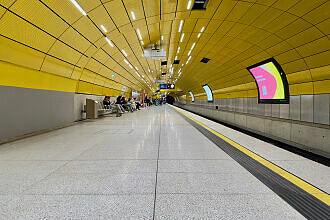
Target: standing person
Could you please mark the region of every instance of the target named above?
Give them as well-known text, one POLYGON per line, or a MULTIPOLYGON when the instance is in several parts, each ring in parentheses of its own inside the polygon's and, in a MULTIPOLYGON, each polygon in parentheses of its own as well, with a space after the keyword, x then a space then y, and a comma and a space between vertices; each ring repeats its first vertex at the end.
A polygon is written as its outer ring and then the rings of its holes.
POLYGON ((136 109, 139 110, 140 110, 140 107, 141 105, 139 101, 138 100, 137 102, 135 97, 134 100, 136 105, 136 109))
POLYGON ((144 100, 145 106, 148 106, 148 99, 147 95, 146 95, 144 100))

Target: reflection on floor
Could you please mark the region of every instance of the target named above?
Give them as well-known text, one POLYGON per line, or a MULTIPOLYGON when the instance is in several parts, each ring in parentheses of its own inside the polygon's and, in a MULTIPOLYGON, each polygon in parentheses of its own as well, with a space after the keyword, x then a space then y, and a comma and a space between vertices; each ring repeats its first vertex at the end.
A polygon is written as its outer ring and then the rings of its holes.
MULTIPOLYGON (((0 219, 143 219, 189 219, 193 218, 208 219, 304 219, 301 215, 193 127, 171 107, 167 106, 145 108, 138 112, 126 114, 119 118, 111 117, 85 121, 77 125, 0 146, 0 219)), ((212 122, 199 118, 205 122, 238 140, 243 145, 250 146, 255 151, 289 169, 326 191, 329 191, 329 175, 321 175, 329 172, 329 168, 280 149, 212 122)))

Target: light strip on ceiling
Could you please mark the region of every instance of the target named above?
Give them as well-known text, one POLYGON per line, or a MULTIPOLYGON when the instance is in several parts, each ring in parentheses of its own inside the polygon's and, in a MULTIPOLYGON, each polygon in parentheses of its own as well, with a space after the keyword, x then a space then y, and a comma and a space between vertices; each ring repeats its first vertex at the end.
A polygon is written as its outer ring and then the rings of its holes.
POLYGON ((137 32, 140 40, 142 41, 143 40, 141 34, 140 30, 138 29, 137 28, 137 32))
POLYGON ((164 40, 164 36, 161 36, 161 40, 164 40))
POLYGON ((184 37, 184 33, 182 33, 180 40, 180 42, 183 42, 184 37))
POLYGON ((74 0, 70 0, 81 13, 85 16, 87 16, 87 14, 78 3, 74 0))
POLYGON ((187 6, 187 10, 190 10, 191 5, 192 1, 190 0, 189 1, 187 6))
POLYGON ((178 47, 177 52, 178 54, 180 50, 180 47, 178 47))
POLYGON ((195 46, 195 42, 194 42, 191 48, 192 51, 195 46))
POLYGON ((107 29, 103 26, 105 25, 102 25, 100 26, 102 30, 106 33, 107 33, 107 29))
POLYGON ((122 49, 123 54, 127 57, 128 56, 126 52, 122 49))
POLYGON ((203 26, 200 31, 201 32, 203 32, 205 28, 204 26, 203 26))
POLYGON ((87 16, 87 13, 83 10, 85 9, 81 9, 83 8, 74 0, 69 0, 73 3, 71 4, 75 4, 73 5, 76 6, 76 7, 81 13, 82 14, 85 16, 87 16))
POLYGON ((200 38, 201 34, 200 32, 197 36, 197 38, 200 38))
POLYGON ((105 38, 106 40, 111 47, 115 47, 114 46, 110 40, 106 37, 105 38))
POLYGON ((141 45, 144 45, 144 43, 145 42, 141 41, 141 45))
POLYGON ((179 28, 178 32, 181 32, 183 25, 183 19, 182 21, 181 19, 179 28))
POLYGON ((133 21, 136 19, 135 15, 133 11, 131 11, 131 14, 133 21))
POLYGON ((191 49, 188 53, 188 55, 189 57, 192 51, 191 49))

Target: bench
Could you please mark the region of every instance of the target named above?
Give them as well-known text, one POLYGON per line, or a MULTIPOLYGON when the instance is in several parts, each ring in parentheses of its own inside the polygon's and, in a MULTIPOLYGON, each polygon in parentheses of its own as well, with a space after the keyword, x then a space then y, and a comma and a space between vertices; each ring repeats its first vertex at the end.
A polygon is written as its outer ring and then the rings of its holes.
MULTIPOLYGON (((102 115, 104 115, 114 113, 113 108, 111 105, 109 107, 105 107, 102 103, 92 99, 86 99, 86 118, 89 119, 95 119, 102 115)), ((119 114, 116 115, 119 116, 119 114)))

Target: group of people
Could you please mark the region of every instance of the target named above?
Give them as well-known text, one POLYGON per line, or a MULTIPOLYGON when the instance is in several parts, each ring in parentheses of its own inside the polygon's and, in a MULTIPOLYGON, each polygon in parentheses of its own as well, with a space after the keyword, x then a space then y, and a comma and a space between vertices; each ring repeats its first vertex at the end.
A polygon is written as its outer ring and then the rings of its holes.
POLYGON ((151 99, 151 100, 146 96, 144 101, 146 105, 146 106, 157 105, 161 105, 166 103, 164 99, 163 98, 159 98, 151 99))
POLYGON ((110 98, 110 96, 105 96, 104 100, 103 101, 104 108, 108 109, 112 108, 115 113, 117 113, 117 116, 119 116, 127 111, 128 111, 132 112, 136 110, 140 110, 141 104, 141 103, 134 98, 133 99, 129 98, 126 101, 126 98, 121 96, 118 96, 115 102, 111 103, 110 98))

